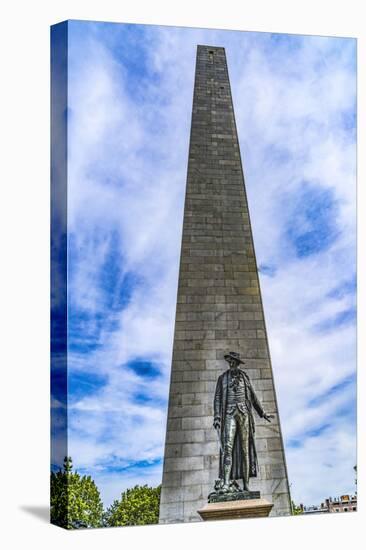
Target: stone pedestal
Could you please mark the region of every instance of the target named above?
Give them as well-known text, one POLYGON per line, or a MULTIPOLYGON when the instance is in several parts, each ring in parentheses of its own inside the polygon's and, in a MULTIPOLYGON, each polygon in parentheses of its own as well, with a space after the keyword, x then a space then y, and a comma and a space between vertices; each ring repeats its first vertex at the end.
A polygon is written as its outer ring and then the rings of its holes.
POLYGON ((273 506, 274 505, 263 498, 257 499, 248 499, 223 502, 209 503, 203 508, 197 511, 203 520, 239 519, 243 518, 264 517, 268 516, 273 506))

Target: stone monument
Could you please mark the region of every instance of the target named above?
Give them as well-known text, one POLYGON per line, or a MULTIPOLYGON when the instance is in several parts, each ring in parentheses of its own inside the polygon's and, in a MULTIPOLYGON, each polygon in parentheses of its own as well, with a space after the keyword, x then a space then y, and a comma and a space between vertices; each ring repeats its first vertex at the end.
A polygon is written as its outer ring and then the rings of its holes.
POLYGON ((198 46, 197 54, 187 181, 171 375, 159 523, 185 522, 228 517, 255 517, 265 515, 290 515, 291 507, 285 459, 251 229, 225 52, 222 47, 198 46))

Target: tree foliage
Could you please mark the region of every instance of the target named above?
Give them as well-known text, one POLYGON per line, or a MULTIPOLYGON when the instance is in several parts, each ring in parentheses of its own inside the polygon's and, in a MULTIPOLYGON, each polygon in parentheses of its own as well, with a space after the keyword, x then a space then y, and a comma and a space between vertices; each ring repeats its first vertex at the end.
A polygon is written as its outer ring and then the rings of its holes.
POLYGON ((297 505, 292 501, 292 515, 298 515, 303 514, 303 510, 302 507, 297 505))
POLYGON ((115 500, 111 506, 107 510, 104 516, 104 524, 107 526, 121 526, 144 525, 154 524, 158 523, 159 517, 159 509, 161 486, 153 488, 146 485, 141 486, 137 485, 136 486, 123 492, 120 500, 115 500))
POLYGON ((51 522, 62 527, 69 529, 84 527, 101 527, 103 516, 103 506, 98 488, 90 476, 81 476, 76 472, 72 472, 72 462, 71 457, 65 457, 63 467, 63 471, 59 470, 57 473, 51 472, 51 522))

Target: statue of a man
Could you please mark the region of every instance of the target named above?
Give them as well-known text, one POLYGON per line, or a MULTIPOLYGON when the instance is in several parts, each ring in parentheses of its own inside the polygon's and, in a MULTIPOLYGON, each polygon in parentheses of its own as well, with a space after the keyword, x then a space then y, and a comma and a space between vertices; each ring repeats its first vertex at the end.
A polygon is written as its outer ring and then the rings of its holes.
POLYGON ((219 472, 220 484, 220 492, 228 492, 231 488, 230 480, 243 480, 243 491, 249 491, 249 477, 257 477, 257 458, 254 439, 255 427, 252 409, 254 408, 259 416, 270 422, 273 416, 265 413, 255 393, 248 376, 238 365, 245 363, 240 359, 239 353, 230 352, 224 357, 231 367, 218 377, 214 400, 214 427, 218 432, 220 440, 220 468, 219 472))

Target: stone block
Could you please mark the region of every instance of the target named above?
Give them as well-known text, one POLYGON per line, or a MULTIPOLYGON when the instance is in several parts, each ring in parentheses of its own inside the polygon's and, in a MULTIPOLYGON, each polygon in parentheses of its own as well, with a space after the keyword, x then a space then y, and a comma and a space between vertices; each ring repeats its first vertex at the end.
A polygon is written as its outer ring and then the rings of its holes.
POLYGON ((283 453, 280 451, 270 451, 264 452, 260 451, 259 453, 258 451, 258 461, 262 464, 282 464, 283 462, 283 453))
POLYGON ((177 471, 181 472, 189 470, 202 470, 204 463, 204 457, 187 457, 183 458, 164 458, 164 471, 168 472, 177 471))
POLYGON ((162 482, 164 485, 164 487, 170 487, 177 488, 181 487, 182 483, 182 472, 165 472, 163 478, 162 482))
POLYGON ((210 480, 209 471, 202 470, 195 470, 193 471, 187 471, 181 472, 181 485, 183 486, 188 485, 192 485, 209 484, 210 480))
POLYGON ((208 442, 204 441, 199 443, 186 443, 182 444, 181 453, 181 457, 199 456, 203 457, 206 456, 217 455, 219 450, 219 446, 218 442, 212 441, 208 442))
MULTIPOLYGON (((183 506, 183 502, 172 502, 166 503, 162 500, 160 505, 159 514, 159 523, 163 524, 166 523, 179 523, 184 521, 183 506)), ((165 497, 165 491, 162 492, 162 499, 166 498, 165 497)))
POLYGON ((163 455, 167 458, 175 457, 178 456, 178 457, 182 456, 182 446, 179 444, 171 444, 167 443, 165 447, 165 455, 163 455))
POLYGON ((201 443, 206 441, 206 431, 202 429, 195 430, 186 430, 172 431, 168 431, 166 438, 166 445, 174 444, 179 443, 201 443))
POLYGON ((207 416, 203 417, 192 417, 182 418, 182 426, 183 430, 192 430, 207 429, 212 427, 212 417, 208 417, 207 416))
POLYGON ((182 496, 184 502, 191 501, 195 501, 200 500, 206 498, 206 496, 203 492, 202 487, 202 483, 197 483, 190 485, 186 485, 181 488, 182 496))

